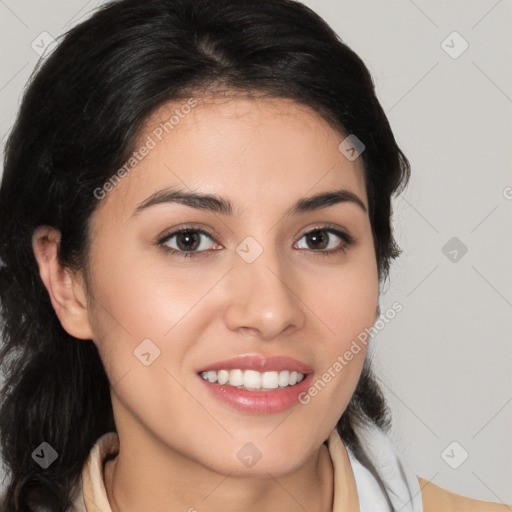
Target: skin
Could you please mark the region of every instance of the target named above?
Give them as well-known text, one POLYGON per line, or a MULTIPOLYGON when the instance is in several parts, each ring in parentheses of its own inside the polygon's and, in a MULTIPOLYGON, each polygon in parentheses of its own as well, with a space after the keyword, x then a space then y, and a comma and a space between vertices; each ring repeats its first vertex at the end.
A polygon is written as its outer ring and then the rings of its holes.
MULTIPOLYGON (((53 228, 41 227, 34 233, 33 244, 41 275, 63 328, 78 339, 92 339, 97 346, 111 384, 112 403, 120 441, 120 454, 106 465, 105 482, 113 512, 187 510, 240 512, 270 510, 332 511, 333 469, 325 442, 347 405, 358 382, 366 352, 364 347, 308 405, 297 404, 284 412, 258 415, 238 411, 210 396, 195 371, 203 365, 242 354, 287 355, 310 364, 318 379, 350 346, 356 335, 374 323, 378 306, 378 275, 369 215, 353 202, 339 203, 319 210, 286 217, 283 213, 300 198, 341 188, 351 191, 368 207, 361 157, 351 162, 337 148, 344 137, 309 108, 284 99, 248 99, 237 97, 200 101, 99 204, 92 217, 90 262, 91 278, 86 289, 84 275, 61 267, 56 257, 60 234, 53 228), (178 204, 158 204, 132 217, 135 207, 154 192, 168 186, 180 186, 190 191, 217 194, 231 201, 239 215, 231 217, 178 204), (212 233, 212 239, 198 233, 203 256, 188 258, 166 253, 157 240, 191 223, 212 233), (327 230, 328 247, 309 242, 303 233, 330 223, 354 236, 355 243, 336 255, 325 252, 346 243, 327 230), (254 238, 264 250, 253 263, 246 263, 235 250, 248 235, 254 238), (143 339, 151 339, 161 354, 147 367, 133 353, 143 339), (260 460, 248 469, 236 454, 249 441, 263 454, 260 460)), ((165 105, 146 121, 136 147, 140 147, 158 124, 166 120, 180 104, 165 105)), ((175 237, 165 243, 174 249, 183 248, 175 237)))

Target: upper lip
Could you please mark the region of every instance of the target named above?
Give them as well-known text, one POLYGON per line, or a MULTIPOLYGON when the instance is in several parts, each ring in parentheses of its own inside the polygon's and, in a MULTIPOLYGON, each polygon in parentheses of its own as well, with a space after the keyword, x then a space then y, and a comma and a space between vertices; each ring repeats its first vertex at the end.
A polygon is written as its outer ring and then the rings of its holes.
POLYGON ((214 371, 236 369, 247 370, 255 370, 261 372, 289 370, 304 374, 308 374, 313 372, 312 367, 296 359, 286 356, 268 356, 245 354, 228 359, 217 361, 199 369, 198 373, 209 371, 214 371))

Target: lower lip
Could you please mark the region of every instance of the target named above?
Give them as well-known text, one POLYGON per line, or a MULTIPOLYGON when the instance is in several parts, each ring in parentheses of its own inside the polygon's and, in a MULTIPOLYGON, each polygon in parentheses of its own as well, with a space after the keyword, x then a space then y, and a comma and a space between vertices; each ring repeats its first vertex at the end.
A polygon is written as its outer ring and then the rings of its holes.
POLYGON ((308 389, 313 378, 313 374, 307 374, 301 382, 293 386, 289 386, 281 390, 265 391, 250 391, 227 385, 221 385, 214 383, 208 381, 199 376, 200 379, 210 392, 219 400, 242 412, 258 414, 268 414, 281 412, 299 403, 299 395, 308 389))

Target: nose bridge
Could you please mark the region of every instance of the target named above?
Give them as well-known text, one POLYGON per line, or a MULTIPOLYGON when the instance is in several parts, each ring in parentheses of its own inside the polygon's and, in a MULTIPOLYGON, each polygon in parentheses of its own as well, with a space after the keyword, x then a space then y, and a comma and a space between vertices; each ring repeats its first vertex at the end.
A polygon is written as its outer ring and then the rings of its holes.
POLYGON ((266 339, 271 339, 290 326, 301 328, 304 322, 304 310, 295 290, 298 284, 294 282, 292 270, 283 259, 276 247, 270 243, 271 236, 266 237, 267 242, 265 247, 253 237, 249 236, 238 245, 234 257, 234 267, 230 275, 228 298, 228 306, 225 311, 228 328, 235 330, 241 328, 259 331, 259 335, 266 339))

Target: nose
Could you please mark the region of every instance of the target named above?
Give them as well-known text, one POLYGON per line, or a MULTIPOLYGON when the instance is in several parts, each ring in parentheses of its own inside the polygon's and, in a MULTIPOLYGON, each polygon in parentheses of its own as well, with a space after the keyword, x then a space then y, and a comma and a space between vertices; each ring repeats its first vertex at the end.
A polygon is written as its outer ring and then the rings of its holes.
POLYGON ((236 254, 234 258, 234 267, 229 274, 229 278, 225 284, 227 292, 227 306, 224 311, 225 322, 228 328, 245 336, 252 336, 268 341, 275 339, 282 333, 289 334, 301 329, 306 322, 305 305, 300 295, 300 283, 297 275, 294 276, 293 269, 282 260, 277 252, 266 249, 255 261, 249 263, 236 254))

